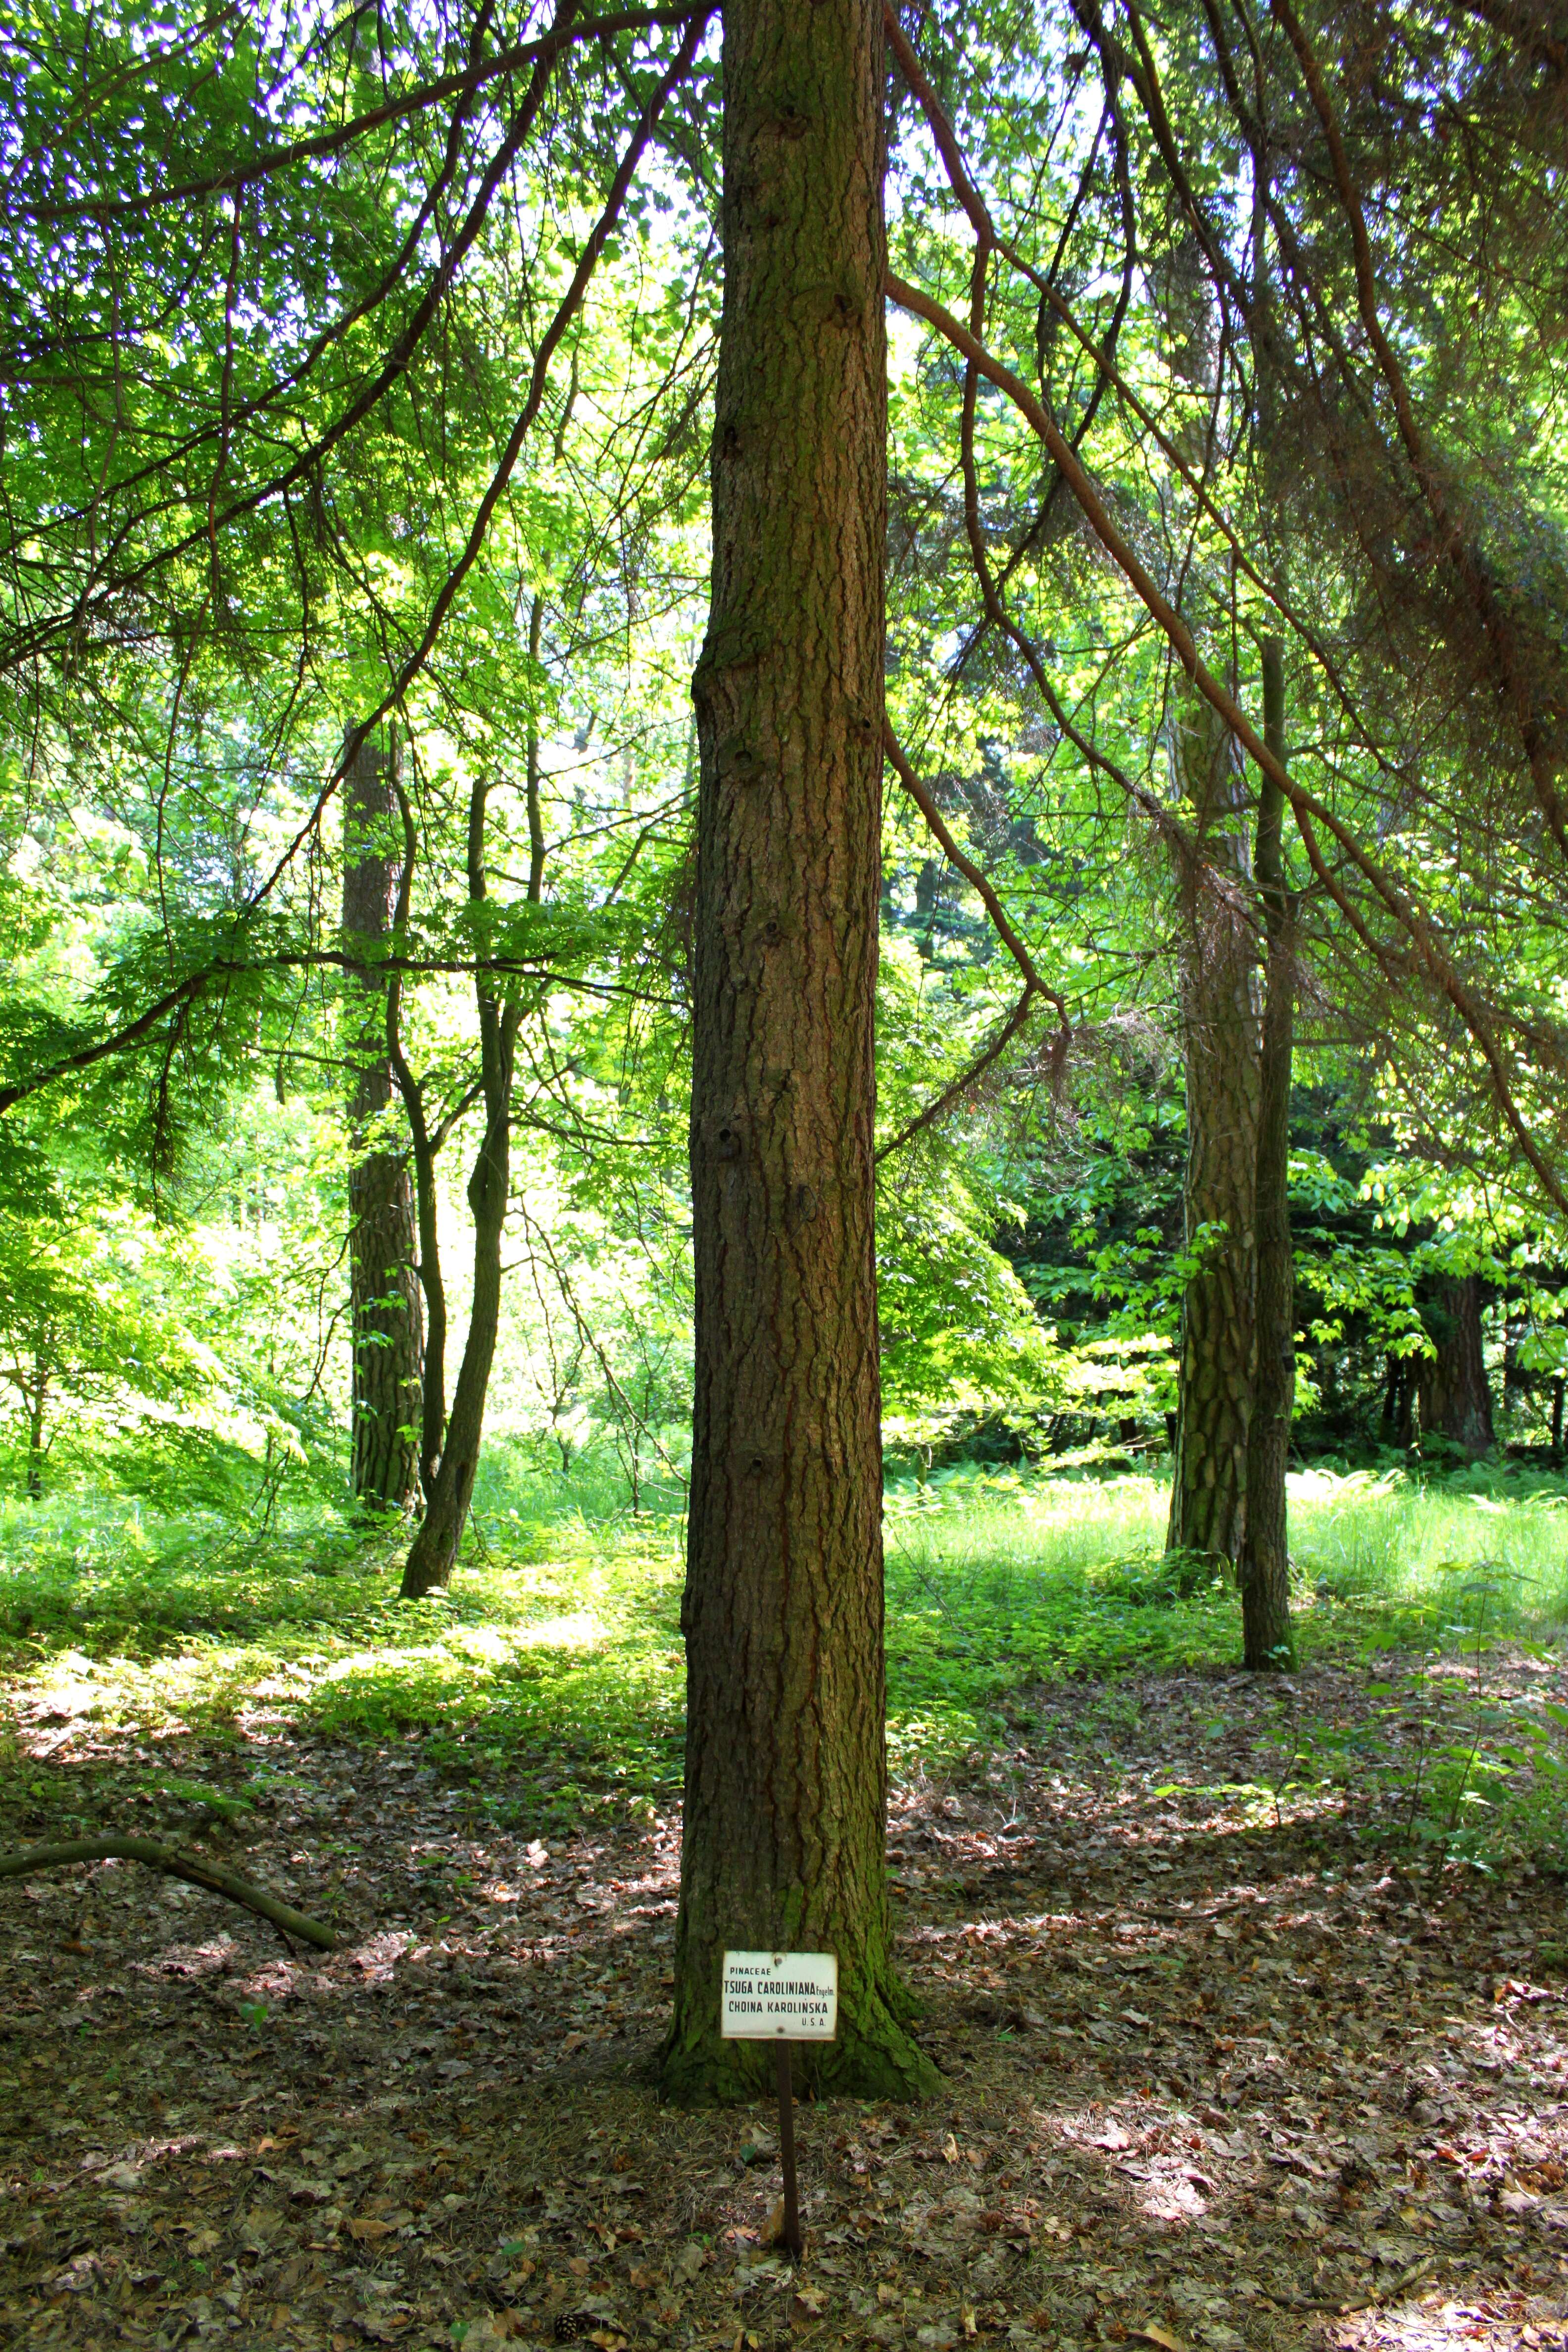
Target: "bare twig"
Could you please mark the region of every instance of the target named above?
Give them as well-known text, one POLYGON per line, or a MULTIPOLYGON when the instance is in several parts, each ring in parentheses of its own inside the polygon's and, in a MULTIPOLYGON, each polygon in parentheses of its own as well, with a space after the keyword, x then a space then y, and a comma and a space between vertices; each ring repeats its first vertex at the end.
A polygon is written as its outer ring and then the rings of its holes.
POLYGON ((886 757, 951 864, 969 882, 982 900, 999 938, 1023 974, 1031 995, 1040 995, 1056 1007, 1064 1031, 1069 1026, 1065 999, 1042 977, 1027 948, 1012 923, 992 882, 959 846, 928 787, 918 776, 900 745, 889 722, 884 719, 884 749, 886 757))

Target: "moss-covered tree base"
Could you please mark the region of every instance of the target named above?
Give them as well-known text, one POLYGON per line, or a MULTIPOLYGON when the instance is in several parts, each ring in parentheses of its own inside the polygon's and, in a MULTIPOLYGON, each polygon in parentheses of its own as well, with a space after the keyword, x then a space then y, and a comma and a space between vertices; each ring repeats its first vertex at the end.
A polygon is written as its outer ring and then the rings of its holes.
MULTIPOLYGON (((910 2102, 935 2095, 943 2085, 941 2073, 906 2029, 915 2003, 894 1978, 860 2004, 856 2017, 849 2018, 841 2004, 838 2033, 833 2043, 792 2043, 792 2075, 796 2091, 805 2095, 910 2102)), ((658 2088, 668 2103, 687 2107, 742 2104, 774 2095, 775 2053, 773 2043, 721 2040, 712 2003, 702 2003, 703 2015, 693 2015, 683 2024, 680 2008, 658 2060, 658 2088)))

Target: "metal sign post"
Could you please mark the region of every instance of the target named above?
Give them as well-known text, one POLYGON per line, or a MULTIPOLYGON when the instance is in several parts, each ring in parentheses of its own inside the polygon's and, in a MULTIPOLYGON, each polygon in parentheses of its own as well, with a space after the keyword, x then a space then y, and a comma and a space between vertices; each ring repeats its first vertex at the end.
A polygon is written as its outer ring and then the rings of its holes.
POLYGON ((804 2252, 798 2209, 798 2191, 794 2133, 791 2044, 788 2040, 781 2040, 777 2045, 776 2062, 781 2161, 783 2173, 784 2199, 783 2241, 793 2258, 798 2261, 804 2252))
POLYGON ((783 2242, 795 2260, 803 2253, 794 2127, 791 2045, 795 2041, 828 2041, 836 2037, 838 1969, 835 1954, 725 1951, 721 1995, 721 2036, 727 2039, 770 2040, 775 2042, 780 2149, 784 2185, 783 2242))

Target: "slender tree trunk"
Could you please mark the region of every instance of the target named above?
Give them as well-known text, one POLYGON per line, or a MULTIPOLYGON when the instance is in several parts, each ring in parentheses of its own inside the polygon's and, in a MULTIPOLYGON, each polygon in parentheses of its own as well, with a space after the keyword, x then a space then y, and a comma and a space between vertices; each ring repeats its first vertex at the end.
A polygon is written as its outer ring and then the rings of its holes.
MULTIPOLYGON (((447 1585, 457 1558, 471 1502, 491 1368, 499 1330, 502 1276, 502 1246, 510 1182, 510 1131, 516 1034, 521 1010, 516 1001, 500 1002, 483 977, 476 984, 486 1125, 467 1192, 474 1229, 473 1292, 465 1345, 437 1460, 426 1483, 425 1516, 405 1563, 400 1597, 413 1599, 447 1585)), ((469 902, 485 898, 484 840, 487 787, 480 779, 470 794, 468 853, 469 902)))
MULTIPOLYGON (((541 902, 546 851, 543 825, 538 719, 536 709, 531 704, 526 734, 526 809, 530 839, 530 864, 526 896, 531 905, 541 902)), ((530 607, 529 654, 537 672, 541 652, 543 609, 543 595, 536 593, 530 607)))
POLYGON ((47 1362, 41 1352, 36 1357, 34 1382, 26 1393, 28 1408, 28 1448, 25 1491, 30 1500, 41 1499, 43 1486, 43 1466, 46 1454, 45 1433, 49 1373, 47 1362))
POLYGON ((1563 1450, 1563 1417, 1565 1383, 1563 1376, 1553 1378, 1552 1389, 1551 1449, 1554 1465, 1562 1467, 1563 1450))
POLYGON ((1175 1456, 1167 1546, 1204 1550, 1235 1563, 1240 1557, 1246 1514, 1248 1441, 1255 1373, 1256 1225, 1260 1098, 1260 991, 1242 793, 1234 739, 1195 694, 1185 694, 1178 709, 1175 765, 1192 815, 1192 842, 1179 853, 1180 1003, 1185 1067, 1188 1151, 1184 1196, 1184 1239, 1201 1256, 1184 1296, 1175 1456))
MULTIPOLYGON (((1261 783, 1255 866, 1267 936, 1266 998, 1262 1030, 1257 1192, 1256 1368, 1247 1458, 1246 1511, 1239 1560, 1245 1665, 1255 1670, 1285 1667, 1294 1661, 1289 1604, 1286 1473, 1294 1402, 1293 1263, 1289 1203, 1289 1163, 1295 982, 1293 904, 1285 885, 1282 848, 1283 794, 1267 776, 1261 783)), ((1279 638, 1268 637, 1262 647, 1266 741, 1283 763, 1286 754, 1282 649, 1279 638)))
POLYGON ((1492 1402, 1484 1359, 1480 1276, 1473 1275, 1443 1286, 1437 1298, 1424 1318, 1437 1353, 1420 1361, 1418 1392, 1422 1432, 1448 1437, 1474 1457, 1488 1452, 1494 1444, 1492 1402))
POLYGON ((838 2040, 799 2053, 805 2079, 861 2095, 913 2095, 939 2079, 910 2039, 892 1965, 885 1872, 886 1785, 879 1358, 873 1254, 873 1006, 878 949, 886 487, 881 12, 879 0, 728 0, 724 16, 723 317, 712 454, 713 569, 710 627, 693 686, 700 742, 691 1154, 696 1287, 694 1439, 683 1627, 689 1662, 685 1814, 673 2020, 661 2059, 665 2091, 681 2100, 754 2095, 772 2076, 766 2052, 718 2038, 721 1957, 725 1946, 836 1951, 840 1982, 838 2040))
POLYGON ((474 1229, 474 1276, 472 1307, 442 1447, 426 1493, 425 1513, 405 1566, 400 1596, 412 1599, 446 1587, 458 1556, 469 1509, 479 1460, 488 1389, 499 1329, 501 1286, 501 1256, 510 1171, 510 1108, 512 1030, 504 1009, 491 1003, 488 1026, 492 1033, 484 1048, 498 1075, 499 1112, 487 1106, 487 1127, 467 1192, 474 1229))
POLYGON ((342 927, 348 952, 364 950, 367 963, 349 979, 350 1068, 348 1108, 351 1150, 349 1177, 353 1494, 362 1503, 408 1511, 417 1504, 422 1334, 412 1189, 404 1155, 390 1146, 386 1116, 393 1090, 386 1028, 386 977, 374 960, 388 940, 397 898, 398 859, 395 852, 396 738, 384 749, 368 740, 358 751, 345 776, 342 927))

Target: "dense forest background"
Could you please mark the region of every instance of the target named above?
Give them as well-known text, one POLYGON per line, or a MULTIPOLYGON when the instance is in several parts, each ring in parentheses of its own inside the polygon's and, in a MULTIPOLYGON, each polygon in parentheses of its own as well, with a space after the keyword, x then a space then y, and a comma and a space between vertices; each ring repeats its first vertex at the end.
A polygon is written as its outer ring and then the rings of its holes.
POLYGON ((1568 1807, 1568 484, 1564 394, 1568 26, 1552 0, 695 0, 595 11, 584 0, 271 0, 266 7, 18 0, 0 12, 0 2338, 35 2347, 567 2343, 761 2352, 763 2344, 1238 2352, 1563 2343, 1568 1807), (721 1954, 778 1948, 835 1956, 836 2036, 800 2047, 805 2252, 782 2219, 777 2053, 718 2030, 721 1954))
MULTIPOLYGON (((469 1167, 487 1123, 486 1007, 508 1028, 506 1227, 476 1537, 561 1508, 679 1511, 689 1465, 692 1335, 687 1139, 697 751, 688 689, 708 602, 707 470, 717 329, 711 54, 700 37, 667 90, 660 34, 607 34, 463 79, 459 23, 161 29, 49 17, 9 46, 5 748, 5 1478, 42 1519, 82 1506, 301 1531, 424 1505, 447 1397, 421 1430, 421 1390, 454 1386, 470 1302, 469 1167)), ((1292 1461, 1427 1474, 1560 1468, 1565 1347, 1554 1136, 1561 1101, 1555 760, 1563 543, 1554 429, 1560 271, 1528 192, 1555 184, 1552 43, 1477 12, 1447 49, 1437 14, 1368 17, 1343 105, 1373 221, 1386 338, 1356 311, 1359 249, 1329 185, 1342 142, 1282 16, 1247 67, 1208 20, 1113 33, 1091 12, 1063 42, 1002 23, 923 25, 928 71, 1022 260, 980 296, 990 341, 1059 417, 1114 520, 1259 730, 1266 640, 1279 638, 1289 771, 1307 803, 1282 850, 1295 1013, 1288 1187, 1296 1287, 1292 1461), (1420 182, 1381 180, 1417 108, 1420 182)), ((889 343, 889 702, 936 827, 888 772, 878 1007, 879 1286, 889 1468, 919 1480, 966 1461, 1167 1475, 1184 1297, 1226 1246, 1189 1180, 1215 1075, 1188 969, 1203 925, 1241 927, 1240 985, 1258 993, 1267 947, 1254 878, 1256 783, 1205 741, 1183 660, 995 387, 906 309, 889 343)), ((942 296, 969 265, 931 127, 894 68, 888 194, 893 264, 942 296)))

